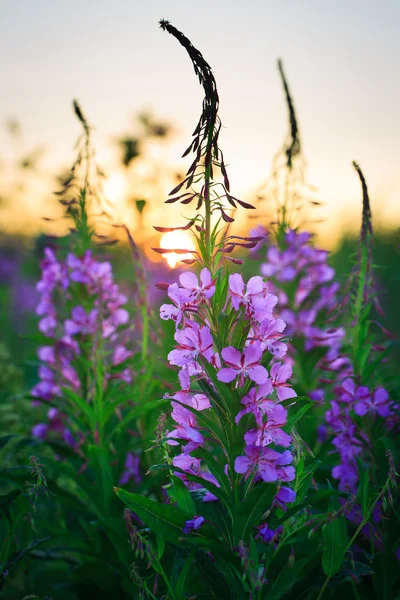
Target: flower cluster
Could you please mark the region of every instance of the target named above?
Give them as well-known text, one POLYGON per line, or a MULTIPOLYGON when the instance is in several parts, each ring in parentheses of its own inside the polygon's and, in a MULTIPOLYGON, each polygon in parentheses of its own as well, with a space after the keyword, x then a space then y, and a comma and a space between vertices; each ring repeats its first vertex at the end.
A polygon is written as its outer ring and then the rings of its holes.
MULTIPOLYGON (((317 348, 322 349, 317 362, 313 381, 307 381, 307 391, 315 400, 322 400, 324 395, 321 384, 328 383, 339 372, 343 374, 349 367, 349 361, 342 355, 341 348, 344 336, 344 328, 326 327, 326 317, 337 304, 337 293, 340 285, 333 280, 335 274, 334 269, 327 264, 328 252, 315 247, 311 244, 311 234, 307 232, 298 232, 290 229, 281 236, 281 243, 268 242, 267 261, 261 265, 261 273, 273 280, 271 289, 279 296, 280 315, 287 325, 286 334, 295 340, 290 346, 289 358, 296 358, 297 364, 299 354, 308 353, 317 348)), ((253 234, 259 235, 258 229, 253 234)), ((295 370, 294 376, 298 376, 295 370)))
MULTIPOLYGON (((240 435, 241 420, 252 414, 252 426, 244 434, 244 454, 235 457, 233 465, 225 465, 226 473, 234 476, 234 472, 244 475, 245 479, 252 477, 253 483, 258 481, 286 483, 295 479, 295 469, 291 464, 293 460, 290 450, 291 438, 283 429, 287 421, 287 409, 281 404, 297 396, 288 381, 292 373, 292 366, 278 361, 268 370, 268 362, 284 357, 287 348, 281 337, 286 325, 282 319, 276 319, 272 314, 279 298, 267 291, 267 283, 259 276, 252 277, 246 285, 240 274, 232 274, 224 281, 213 277, 208 269, 203 268, 198 279, 193 273, 182 273, 179 279, 180 285, 175 283, 168 287, 168 295, 173 304, 164 304, 160 310, 161 318, 174 320, 176 327, 175 339, 177 346, 168 354, 169 364, 180 367, 179 379, 182 389, 172 396, 172 418, 177 426, 166 435, 169 445, 181 445, 182 452, 173 458, 172 464, 181 470, 176 473, 191 490, 199 490, 202 486, 197 482, 190 482, 185 473, 200 477, 219 486, 217 479, 205 469, 200 458, 192 455, 200 447, 206 447, 208 439, 204 428, 200 426, 195 411, 213 411, 212 390, 216 391, 216 383, 210 375, 210 369, 215 373, 217 382, 228 384, 240 400, 239 411, 235 418, 237 435, 240 435), (218 320, 212 300, 218 286, 226 288, 222 314, 232 326, 221 344, 218 320), (206 381, 210 394, 193 389, 193 382, 206 381), (235 328, 242 330, 239 344, 225 345, 228 340, 236 340, 235 328), (283 453, 275 448, 284 448, 283 453)), ((288 487, 280 487, 275 502, 294 502, 295 492, 288 487)), ((202 501, 216 501, 215 495, 206 490, 202 501)))
MULTIPOLYGON (((96 365, 98 352, 103 352, 107 362, 106 380, 117 379, 130 383, 132 375, 131 370, 125 366, 127 360, 133 353, 121 337, 120 327, 127 324, 129 315, 124 306, 127 301, 127 297, 120 293, 118 285, 114 281, 110 262, 98 262, 88 250, 81 258, 70 253, 65 261, 58 261, 52 249, 46 248, 41 265, 41 278, 37 285, 39 301, 36 311, 40 317, 39 329, 48 339, 48 344, 38 347, 38 356, 41 362, 39 369, 39 382, 32 390, 32 396, 40 401, 52 404, 63 396, 63 389, 67 388, 78 394, 85 393, 86 397, 90 397, 92 383, 79 371, 79 360, 96 365)), ((63 433, 67 442, 71 443, 71 434, 63 424, 64 418, 58 407, 49 409, 48 424, 36 424, 33 434, 44 439, 49 429, 63 433)))
POLYGON ((372 390, 366 386, 357 386, 352 378, 346 378, 335 390, 335 398, 331 403, 330 408, 326 413, 326 420, 335 435, 332 442, 339 454, 340 464, 335 466, 332 471, 333 477, 339 480, 339 490, 356 493, 359 476, 356 457, 367 457, 372 447, 371 441, 366 433, 365 423, 362 418, 368 415, 373 421, 379 418, 388 419, 394 416, 392 409, 394 404, 389 400, 388 392, 382 387, 377 387, 372 390))
MULTIPOLYGON (((368 414, 372 419, 385 418, 389 426, 394 417, 387 391, 382 387, 370 388, 363 385, 356 385, 352 360, 344 353, 345 331, 342 327, 324 327, 319 324, 337 305, 338 282, 333 281, 335 272, 327 263, 328 253, 311 245, 310 233, 290 230, 284 234, 281 250, 270 242, 267 252, 267 262, 261 265, 261 272, 274 280, 274 289, 279 296, 281 309, 280 314, 287 326, 285 332, 293 338, 289 348, 289 360, 295 355, 295 367, 301 363, 303 355, 316 348, 322 348, 324 353, 317 356, 314 381, 317 385, 311 387, 311 396, 317 400, 323 400, 327 390, 333 397, 325 416, 326 422, 333 434, 332 443, 340 456, 340 464, 333 467, 332 476, 339 481, 339 490, 356 493, 359 476, 356 458, 367 458, 371 450, 371 443, 361 418, 368 414)), ((326 428, 322 425, 319 429, 320 436, 325 433, 326 428)), ((253 235, 261 234, 258 228, 253 235)))

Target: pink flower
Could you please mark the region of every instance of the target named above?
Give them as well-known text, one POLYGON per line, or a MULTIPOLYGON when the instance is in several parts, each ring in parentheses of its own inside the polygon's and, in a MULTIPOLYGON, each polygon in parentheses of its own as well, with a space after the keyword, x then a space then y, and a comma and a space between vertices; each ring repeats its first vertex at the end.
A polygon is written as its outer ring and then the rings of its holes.
POLYGON ((268 372, 264 367, 259 364, 262 357, 262 352, 260 344, 254 343, 244 349, 243 353, 231 346, 224 348, 221 353, 224 361, 229 367, 221 369, 217 374, 217 378, 223 382, 228 383, 239 377, 239 386, 243 387, 245 378, 248 377, 257 384, 265 384, 268 378, 268 372))
POLYGON ((390 413, 388 392, 384 388, 380 387, 375 390, 373 396, 369 395, 366 395, 357 402, 354 407, 354 411, 360 416, 363 416, 368 413, 376 413, 382 417, 387 417, 390 413))
POLYGON ((259 276, 255 276, 249 279, 246 287, 245 285, 242 276, 237 273, 229 275, 229 291, 232 301, 232 305, 235 310, 239 310, 240 306, 244 306, 247 308, 251 303, 254 297, 262 295, 264 291, 264 284, 263 279, 259 276))
POLYGON ((193 311, 197 310, 192 301, 190 290, 179 288, 178 284, 174 283, 168 287, 168 295, 174 304, 175 305, 167 304, 162 305, 160 309, 160 317, 164 320, 173 320, 177 326, 180 324, 184 316, 185 311, 189 310, 193 311))
POLYGON ((253 446, 246 446, 245 451, 246 456, 237 457, 235 461, 235 471, 240 474, 245 474, 246 478, 253 472, 257 474, 266 482, 270 482, 279 480, 286 481, 292 481, 295 476, 295 472, 294 467, 286 467, 292 462, 293 458, 290 452, 286 450, 281 454, 271 449, 251 445, 253 446))
POLYGON ((279 362, 275 363, 271 369, 270 374, 272 380, 272 384, 276 391, 278 398, 280 402, 290 398, 293 398, 297 396, 296 392, 291 388, 287 381, 292 375, 292 368, 290 365, 279 362))
POLYGON ((245 435, 245 440, 247 445, 266 446, 272 443, 286 447, 290 445, 291 441, 291 437, 280 428, 286 424, 287 416, 287 411, 280 405, 270 400, 265 402, 263 408, 267 417, 267 421, 258 426, 258 428, 249 430, 245 435))
MULTIPOLYGON (((201 470, 201 463, 200 459, 195 458, 187 454, 182 454, 173 458, 172 464, 177 467, 187 472, 186 473, 195 475, 213 483, 219 488, 219 483, 212 474, 201 470)), ((199 483, 188 480, 185 474, 178 472, 173 473, 183 481, 188 489, 195 490, 204 489, 199 483)), ((217 500, 217 497, 207 490, 202 499, 203 502, 208 502, 217 500)))
POLYGON ((124 470, 121 476, 120 481, 120 485, 125 485, 132 479, 135 484, 140 483, 142 479, 140 472, 140 463, 139 456, 135 455, 131 453, 128 453, 125 461, 124 470))
POLYGON ((235 419, 236 424, 238 424, 241 418, 248 413, 252 412, 254 415, 258 424, 262 424, 263 417, 266 413, 266 408, 268 405, 269 400, 267 398, 271 393, 273 389, 271 380, 267 378, 267 381, 262 385, 258 387, 253 387, 246 396, 243 397, 241 401, 245 408, 238 413, 235 419))
POLYGON ((267 350, 277 358, 283 358, 287 351, 287 345, 283 342, 279 341, 282 333, 286 327, 286 323, 281 319, 265 319, 258 325, 254 324, 249 336, 250 340, 257 340, 261 345, 263 351, 267 350))
POLYGON ((55 355, 55 350, 53 346, 43 346, 38 348, 38 356, 41 361, 51 363, 49 364, 54 364, 56 360, 55 355))
MULTIPOLYGON (((172 417, 178 425, 175 429, 167 434, 166 438, 176 438, 188 441, 184 449, 184 453, 189 453, 195 449, 204 442, 204 439, 200 432, 196 429, 197 424, 196 419, 193 413, 178 404, 175 404, 172 413, 172 417)), ((178 442, 173 439, 168 439, 168 443, 171 445, 178 445, 178 442)))
MULTIPOLYGON (((199 411, 211 408, 211 405, 209 399, 205 394, 199 393, 194 393, 186 390, 182 390, 174 394, 172 397, 177 400, 183 404, 186 404, 199 411)), ((177 404, 172 403, 173 407, 177 404)))
POLYGON ((210 362, 213 353, 213 339, 209 327, 205 326, 200 327, 197 323, 191 322, 186 328, 177 331, 174 336, 179 345, 177 349, 172 350, 168 355, 168 360, 172 365, 183 366, 196 361, 200 355, 210 362))
POLYGON ((80 333, 86 335, 95 333, 97 325, 98 311, 94 309, 87 314, 82 306, 77 306, 72 309, 71 314, 72 318, 65 321, 64 327, 66 335, 75 335, 80 333))
POLYGON ((181 274, 179 279, 182 287, 191 292, 191 297, 196 300, 203 297, 209 299, 213 296, 216 288, 212 279, 210 271, 206 268, 201 270, 200 277, 200 286, 196 274, 189 272, 185 272, 181 274))
POLYGON ((297 254, 291 250, 287 250, 280 252, 276 247, 270 247, 267 252, 267 256, 268 262, 261 265, 261 273, 267 277, 276 276, 277 281, 291 281, 297 276, 297 271, 293 263, 297 254))
POLYGON ((65 364, 61 368, 61 373, 65 380, 66 380, 66 384, 64 384, 67 388, 68 384, 76 390, 80 388, 80 381, 77 373, 73 367, 64 360, 65 364))
POLYGON ((133 355, 133 351, 128 350, 124 345, 118 344, 114 349, 112 357, 112 362, 113 366, 115 366, 119 365, 124 362, 133 355))
POLYGON ((266 293, 266 285, 260 276, 255 276, 249 279, 247 285, 245 285, 241 275, 237 273, 229 276, 229 293, 231 297, 232 305, 235 310, 239 310, 241 306, 245 307, 247 316, 251 317, 260 322, 266 319, 272 319, 272 311, 278 301, 277 297, 272 294, 266 293))
POLYGON ((41 319, 38 326, 40 331, 46 335, 46 336, 51 337, 54 335, 55 330, 57 326, 57 321, 55 317, 55 316, 51 315, 51 314, 41 319))

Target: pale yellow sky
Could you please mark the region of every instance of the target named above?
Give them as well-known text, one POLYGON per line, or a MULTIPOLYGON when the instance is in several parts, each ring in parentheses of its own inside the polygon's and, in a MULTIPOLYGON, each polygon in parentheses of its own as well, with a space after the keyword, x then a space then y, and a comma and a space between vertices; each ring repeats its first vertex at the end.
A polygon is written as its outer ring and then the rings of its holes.
MULTIPOLYGON (((236 195, 246 196, 260 185, 268 175, 273 155, 281 143, 286 130, 286 109, 275 61, 282 56, 295 101, 305 153, 309 166, 309 180, 319 187, 321 197, 327 204, 324 230, 329 236, 340 227, 356 226, 359 215, 360 185, 350 164, 353 158, 360 162, 368 180, 376 222, 392 226, 400 224, 400 189, 398 159, 400 81, 398 77, 400 4, 397 0, 341 0, 270 1, 204 0, 201 4, 176 0, 144 2, 116 0, 57 0, 32 0, 26 1, 0 0, 0 51, 4 61, 1 74, 0 119, 17 118, 23 123, 25 148, 41 144, 48 148, 44 167, 69 163, 79 129, 71 110, 72 97, 79 99, 96 131, 96 141, 100 158, 108 162, 109 154, 106 150, 115 136, 129 129, 131 115, 149 107, 156 115, 176 125, 177 134, 167 153, 170 164, 179 164, 179 158, 198 119, 202 94, 186 53, 173 38, 158 28, 158 19, 166 18, 183 31, 202 52, 213 68, 219 88, 224 129, 221 141, 229 168, 232 187, 236 195)), ((0 132, 0 157, 6 164, 10 157, 9 140, 4 130, 0 132)))

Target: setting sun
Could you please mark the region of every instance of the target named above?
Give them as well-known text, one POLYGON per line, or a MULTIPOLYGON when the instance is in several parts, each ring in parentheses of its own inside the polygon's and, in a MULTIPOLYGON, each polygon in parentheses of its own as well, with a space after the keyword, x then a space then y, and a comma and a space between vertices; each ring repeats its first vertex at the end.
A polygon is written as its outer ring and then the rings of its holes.
MULTIPOLYGON (((160 244, 161 247, 167 249, 182 249, 195 250, 195 246, 193 238, 187 231, 172 231, 166 233, 161 237, 160 244)), ((175 268, 181 260, 193 258, 191 253, 180 254, 174 253, 164 254, 164 257, 171 268, 175 268)))

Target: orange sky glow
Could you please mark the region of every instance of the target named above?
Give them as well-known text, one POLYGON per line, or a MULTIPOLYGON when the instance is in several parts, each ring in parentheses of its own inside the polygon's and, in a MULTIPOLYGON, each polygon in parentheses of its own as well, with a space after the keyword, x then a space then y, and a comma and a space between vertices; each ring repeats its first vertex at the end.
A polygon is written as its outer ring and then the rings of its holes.
MULTIPOLYGON (((73 144, 80 132, 71 109, 72 98, 78 98, 95 130, 93 135, 99 163, 107 175, 103 190, 111 203, 114 222, 127 224, 141 243, 160 246, 160 236, 153 230, 152 225, 175 226, 184 223, 181 214, 191 216, 191 207, 163 205, 169 191, 176 184, 174 177, 185 170, 186 163, 179 158, 187 146, 201 107, 202 92, 184 50, 157 26, 158 18, 168 18, 190 38, 212 65, 219 88, 223 129, 221 139, 234 195, 253 202, 270 173, 273 156, 283 142, 287 129, 287 113, 275 60, 281 55, 295 102, 308 170, 307 179, 316 186, 324 207, 316 210, 314 218, 322 221, 316 228, 325 246, 333 249, 344 232, 357 232, 360 219, 360 188, 350 161, 357 160, 365 172, 370 191, 376 229, 400 227, 400 182, 398 166, 398 102, 400 82, 395 76, 400 45, 395 24, 399 22, 400 4, 395 0, 383 3, 309 0, 303 3, 250 0, 247 6, 237 2, 205 0, 195 18, 190 4, 179 1, 143 3, 103 0, 96 3, 96 11, 76 0, 33 0, 29 3, 8 3, 0 8, 0 50, 7 60, 1 76, 0 121, 15 118, 23 124, 20 146, 16 148, 4 126, 0 132, 0 229, 31 234, 64 227, 64 221, 44 222, 43 217, 62 214, 52 195, 54 188, 53 173, 69 166, 74 158, 73 144), (115 137, 134 130, 133 116, 145 108, 173 127, 172 135, 165 141, 147 144, 145 155, 130 169, 121 168, 115 143, 115 137), (21 172, 14 164, 19 152, 28 152, 40 145, 45 149, 36 174, 21 172), (141 216, 133 207, 133 198, 146 198, 146 208, 141 216)), ((244 232, 265 218, 262 205, 257 205, 256 219, 249 220, 243 209, 236 214, 236 230, 244 232)))

